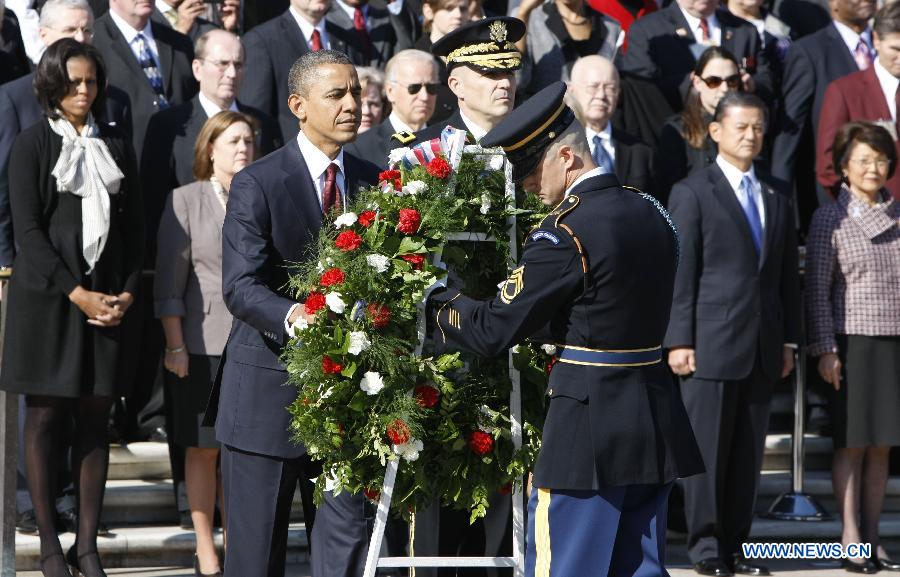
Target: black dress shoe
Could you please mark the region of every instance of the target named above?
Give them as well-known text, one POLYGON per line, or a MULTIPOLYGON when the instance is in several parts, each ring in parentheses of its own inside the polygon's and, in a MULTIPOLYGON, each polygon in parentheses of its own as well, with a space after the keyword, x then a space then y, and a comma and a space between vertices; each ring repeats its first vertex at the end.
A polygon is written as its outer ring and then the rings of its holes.
POLYGON ((858 562, 854 562, 847 558, 842 560, 842 565, 845 570, 849 572, 864 574, 875 574, 879 569, 875 562, 870 559, 864 559, 858 562))
POLYGON ((771 574, 767 567, 760 565, 751 564, 745 560, 736 560, 734 566, 734 573, 738 574, 756 576, 769 576, 771 574))
POLYGON ((34 510, 32 509, 17 514, 16 527, 17 532, 27 535, 38 535, 38 530, 34 510))
POLYGON ((699 562, 694 565, 694 570, 699 574, 714 577, 730 577, 734 574, 729 567, 721 560, 717 558, 708 558, 699 562))
POLYGON ((163 427, 156 427, 149 435, 147 440, 150 442, 164 443, 168 443, 168 439, 167 430, 163 427))
POLYGON ((876 557, 875 563, 879 570, 892 571, 900 571, 900 562, 885 559, 881 559, 876 557))

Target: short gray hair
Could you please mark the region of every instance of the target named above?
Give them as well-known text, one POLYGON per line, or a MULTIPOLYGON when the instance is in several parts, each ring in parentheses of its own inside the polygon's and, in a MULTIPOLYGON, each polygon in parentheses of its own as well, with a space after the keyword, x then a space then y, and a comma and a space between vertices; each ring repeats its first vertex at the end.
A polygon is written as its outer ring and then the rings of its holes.
POLYGON ((39 27, 50 28, 60 10, 64 9, 75 10, 83 10, 87 12, 92 22, 94 19, 93 11, 87 0, 48 0, 43 6, 40 12, 39 27))
POLYGON ((354 65, 347 54, 332 50, 321 50, 309 52, 299 57, 294 63, 289 71, 288 82, 289 94, 295 94, 305 97, 309 95, 309 88, 315 80, 315 73, 319 67, 327 65, 354 65))
POLYGON ((431 64, 434 70, 434 76, 438 74, 437 62, 432 54, 418 49, 405 49, 395 54, 387 63, 385 69, 385 74, 387 81, 392 82, 396 81, 395 69, 401 62, 414 61, 431 64))
POLYGON ((575 154, 582 157, 591 157, 590 150, 584 127, 579 120, 573 120, 571 123, 548 148, 547 154, 555 154, 557 150, 563 146, 567 146, 573 149, 575 154))

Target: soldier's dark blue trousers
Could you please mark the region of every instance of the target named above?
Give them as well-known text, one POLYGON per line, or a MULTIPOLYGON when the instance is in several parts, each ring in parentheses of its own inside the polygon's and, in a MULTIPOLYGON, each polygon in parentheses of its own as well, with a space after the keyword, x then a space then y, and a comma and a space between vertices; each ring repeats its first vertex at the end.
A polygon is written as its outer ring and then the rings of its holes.
POLYGON ((533 488, 529 502, 525 577, 659 577, 668 575, 665 567, 667 499, 673 483, 609 487, 594 491, 573 491, 533 488))

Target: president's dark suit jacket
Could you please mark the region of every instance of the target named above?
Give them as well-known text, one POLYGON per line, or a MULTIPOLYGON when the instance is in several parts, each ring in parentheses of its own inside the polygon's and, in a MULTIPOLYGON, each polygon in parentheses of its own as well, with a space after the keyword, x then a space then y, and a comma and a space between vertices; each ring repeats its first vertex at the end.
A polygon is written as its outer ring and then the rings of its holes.
MULTIPOLYGON (((657 81, 667 100, 676 112, 683 108, 683 98, 687 91, 687 80, 696 62, 692 48, 696 43, 687 21, 676 2, 672 2, 668 7, 640 18, 631 27, 628 34, 628 49, 621 63, 623 72, 657 81)), ((731 14, 726 10, 720 8, 716 15, 722 30, 722 46, 728 50, 742 63, 749 67, 754 63, 756 71, 753 75, 756 85, 756 93, 765 98, 770 98, 774 89, 768 60, 762 48, 757 29, 752 24, 731 14)))
MULTIPOLYGON (((12 264, 15 253, 13 238, 13 229, 9 203, 8 163, 16 136, 43 118, 41 107, 36 97, 33 86, 34 74, 29 74, 0 87, 0 266, 8 266, 12 264)), ((110 85, 107 90, 105 110, 98 120, 116 128, 130 138, 131 131, 130 120, 130 101, 123 91, 110 85)))
MULTIPOLYGON (((287 107, 288 91, 288 75, 291 67, 298 58, 309 51, 307 40, 288 9, 276 18, 253 28, 242 39, 245 50, 245 76, 239 99, 245 104, 259 109, 278 120, 284 140, 294 138, 299 130, 299 123, 287 107)), ((346 41, 347 33, 326 18, 326 29, 331 49, 346 53, 350 51, 346 41)))
MULTIPOLYGON (((873 66, 865 70, 848 75, 832 82, 825 92, 824 101, 819 120, 816 150, 816 174, 819 183, 834 194, 841 185, 840 177, 832 164, 833 143, 836 133, 845 123, 853 121, 869 121, 890 125, 894 125, 888 104, 873 66)), ((900 171, 896 171, 885 185, 895 199, 900 199, 900 171)), ((895 151, 900 155, 900 142, 894 140, 895 151)))
POLYGON ((354 28, 353 19, 334 1, 326 17, 326 22, 334 26, 328 30, 331 43, 336 36, 347 48, 346 52, 356 66, 372 66, 383 70, 387 62, 395 53, 413 46, 412 41, 404 31, 401 20, 385 9, 369 5, 367 12, 367 31, 370 44, 370 52, 367 58, 357 32, 354 28))
MULTIPOLYGON (((138 158, 141 158, 147 126, 152 115, 159 110, 158 99, 130 47, 110 16, 106 14, 95 21, 93 45, 100 51, 105 61, 108 81, 121 89, 129 96, 131 103, 132 140, 138 158)), ((157 46, 166 99, 171 107, 187 101, 196 94, 198 88, 192 72, 193 47, 189 38, 170 28, 151 22, 151 29, 157 46)))
POLYGON ((619 182, 625 185, 656 196, 653 174, 653 151, 650 147, 631 135, 624 132, 613 129, 612 134, 612 139, 615 152, 615 172, 619 182))
POLYGON ((813 166, 796 167, 798 151, 803 148, 812 149, 826 89, 831 82, 859 70, 854 59, 835 26, 833 24, 795 42, 789 49, 782 86, 782 113, 779 118, 778 131, 773 143, 772 166, 772 176, 792 183, 799 173, 811 174, 813 166), (811 142, 804 139, 804 130, 813 126, 811 142))
POLYGON ((765 224, 762 254, 758 257, 753 244, 749 226, 735 193, 717 163, 694 173, 674 186, 669 201, 669 212, 679 232, 681 252, 669 325, 664 342, 665 347, 688 346, 696 349, 696 378, 728 381, 746 378, 750 374, 758 355, 763 373, 774 382, 780 377, 783 359, 782 351, 784 343, 798 343, 800 336, 800 295, 799 291, 797 243, 790 197, 773 186, 774 181, 761 179, 765 211, 765 224))
POLYGON ((382 123, 359 136, 355 142, 344 148, 353 155, 368 161, 382 168, 387 167, 389 151, 395 148, 402 147, 407 145, 391 140, 391 136, 396 133, 389 119, 385 119, 382 123))
MULTIPOLYGON (((290 415, 286 409, 297 397, 296 387, 286 385, 288 376, 279 356, 287 338, 284 326, 285 318, 296 300, 286 288, 289 272, 287 264, 309 258, 308 249, 316 241, 321 224, 322 213, 312 180, 294 137, 285 146, 241 171, 233 179, 223 227, 222 279, 225 302, 234 320, 210 406, 219 410, 207 415, 207 422, 216 417, 216 436, 219 441, 237 449, 282 458, 293 458, 304 454, 305 448, 291 443, 289 429, 290 415)), ((346 192, 353 195, 362 186, 377 183, 378 168, 345 152, 346 192)))
MULTIPOLYGON (((145 184, 144 193, 145 211, 148 227, 146 257, 147 268, 152 269, 156 251, 156 232, 165 201, 171 191, 196 180, 193 175, 194 145, 207 117, 197 95, 183 104, 158 112, 151 118, 147 131, 141 164, 142 180, 145 184)), ((279 127, 272 118, 257 109, 238 103, 238 109, 258 119, 261 126, 258 156, 265 156, 282 145, 279 127)))

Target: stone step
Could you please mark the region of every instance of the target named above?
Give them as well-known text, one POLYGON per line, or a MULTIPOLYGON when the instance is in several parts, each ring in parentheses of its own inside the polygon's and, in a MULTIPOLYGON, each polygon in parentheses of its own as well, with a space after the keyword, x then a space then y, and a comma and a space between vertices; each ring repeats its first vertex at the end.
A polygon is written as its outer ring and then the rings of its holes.
MULTIPOLYGON (((761 476, 758 494, 757 513, 764 513, 777 497, 791 489, 790 473, 786 471, 763 471, 761 476)), ((830 472, 826 471, 810 471, 805 473, 803 491, 814 497, 817 502, 833 515, 837 513, 830 472)), ((900 477, 894 476, 888 479, 885 502, 883 512, 900 512, 900 477)))
MULTIPOLYGON (((193 532, 183 530, 176 526, 166 525, 146 525, 148 526, 113 527, 109 537, 98 539, 98 549, 105 567, 113 568, 129 567, 192 566, 195 547, 195 536, 193 532)), ((40 550, 38 537, 17 534, 15 546, 17 571, 35 570, 39 569, 40 550)), ((308 547, 305 526, 301 523, 292 523, 289 529, 287 552, 287 563, 301 563, 308 561, 308 547)), ((64 552, 74 543, 74 535, 68 533, 59 536, 64 552)), ((222 547, 222 533, 218 530, 214 536, 221 555, 222 547)))
POLYGON ((167 444, 154 442, 136 442, 125 445, 115 444, 110 446, 110 457, 108 479, 113 480, 119 480, 138 479, 142 480, 171 479, 171 471, 167 444))
MULTIPOLYGON (((788 433, 769 433, 767 437, 763 465, 763 470, 790 470, 792 463, 792 452, 791 443, 792 435, 788 433)), ((812 434, 805 434, 804 439, 805 468, 809 471, 820 470, 830 470, 833 445, 831 438, 812 434)))

